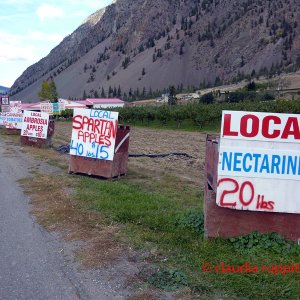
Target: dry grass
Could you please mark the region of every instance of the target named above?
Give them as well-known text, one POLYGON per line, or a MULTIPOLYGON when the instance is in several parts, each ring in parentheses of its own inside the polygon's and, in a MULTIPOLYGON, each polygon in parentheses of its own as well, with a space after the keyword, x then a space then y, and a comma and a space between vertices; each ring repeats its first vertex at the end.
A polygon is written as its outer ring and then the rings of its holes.
POLYGON ((33 178, 21 180, 22 185, 26 193, 30 195, 32 205, 32 213, 37 219, 38 223, 44 226, 47 230, 60 232, 65 240, 83 242, 80 248, 75 251, 75 255, 85 267, 96 267, 105 265, 111 262, 122 254, 124 254, 124 249, 117 239, 119 230, 117 226, 107 225, 106 220, 101 214, 89 211, 81 204, 73 198, 72 191, 76 185, 77 179, 71 176, 60 176, 40 174, 36 174, 33 178))

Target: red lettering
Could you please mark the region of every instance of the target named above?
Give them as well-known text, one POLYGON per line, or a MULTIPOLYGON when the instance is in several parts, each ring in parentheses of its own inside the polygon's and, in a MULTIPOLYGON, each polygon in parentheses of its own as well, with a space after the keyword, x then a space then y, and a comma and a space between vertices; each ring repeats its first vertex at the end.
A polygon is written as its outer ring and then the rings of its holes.
POLYGON ((224 182, 232 182, 234 184, 234 188, 231 190, 224 190, 221 195, 220 198, 220 206, 225 207, 234 207, 236 206, 236 202, 229 203, 225 203, 224 200, 224 199, 227 194, 231 194, 235 193, 239 190, 239 186, 237 181, 233 179, 229 178, 223 178, 218 181, 217 186, 219 187, 220 184, 224 182))
POLYGON ((291 135, 292 137, 293 135, 295 139, 300 139, 300 131, 298 122, 298 118, 294 117, 289 117, 286 124, 283 132, 281 137, 282 139, 286 139, 291 135))
POLYGON ((79 141, 82 137, 83 142, 85 142, 84 136, 84 132, 82 131, 78 131, 78 139, 79 141))
POLYGON ((231 131, 231 114, 224 114, 223 132, 223 136, 238 136, 238 132, 234 131, 231 131))
POLYGON ((245 206, 249 206, 252 202, 254 198, 254 187, 252 183, 248 181, 246 181, 241 184, 239 195, 239 199, 242 205, 245 206), (247 203, 244 198, 244 190, 246 186, 249 186, 251 191, 250 199, 249 199, 247 203))
POLYGON ((99 134, 101 134, 100 130, 99 129, 101 122, 99 119, 96 119, 95 122, 95 132, 99 134))
POLYGON ((253 115, 249 114, 251 115, 246 115, 241 118, 240 127, 240 131, 242 136, 247 137, 253 137, 257 136, 259 129, 259 119, 257 116, 253 115), (251 129, 251 131, 249 132, 247 131, 248 127, 248 121, 251 120, 252 120, 251 129))
POLYGON ((266 138, 271 138, 271 139, 279 137, 280 133, 280 130, 273 130, 272 134, 271 132, 270 134, 270 121, 273 121, 275 125, 276 124, 281 124, 281 119, 277 116, 267 116, 263 119, 262 126, 262 135, 266 138))
POLYGON ((111 142, 109 137, 107 136, 105 136, 105 145, 109 147, 110 145, 111 147, 111 142))
POLYGON ((90 133, 89 140, 90 144, 91 143, 95 140, 96 136, 94 133, 90 133))
POLYGON ((82 122, 82 116, 80 115, 76 115, 78 116, 74 116, 73 119, 73 123, 72 128, 75 129, 80 130, 78 129, 83 129, 82 122))

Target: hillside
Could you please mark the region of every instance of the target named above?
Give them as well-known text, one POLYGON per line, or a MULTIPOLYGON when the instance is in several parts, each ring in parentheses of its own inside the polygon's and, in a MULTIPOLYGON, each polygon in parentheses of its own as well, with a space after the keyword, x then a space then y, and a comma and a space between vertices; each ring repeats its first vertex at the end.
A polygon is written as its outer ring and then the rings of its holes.
POLYGON ((9 88, 2 86, 0 86, 0 94, 7 94, 9 92, 9 88))
POLYGON ((166 88, 171 84, 180 87, 194 86, 198 88, 216 84, 235 82, 246 77, 264 75, 272 76, 281 72, 294 72, 300 68, 300 23, 300 2, 296 0, 263 1, 259 0, 243 0, 238 2, 231 0, 183 0, 177 1, 163 0, 118 0, 111 5, 91 15, 87 20, 50 52, 48 56, 31 66, 16 80, 11 89, 11 95, 16 98, 28 101, 37 101, 42 80, 51 78, 55 80, 60 98, 81 98, 85 95, 94 97, 114 94, 123 97, 143 94, 166 88))

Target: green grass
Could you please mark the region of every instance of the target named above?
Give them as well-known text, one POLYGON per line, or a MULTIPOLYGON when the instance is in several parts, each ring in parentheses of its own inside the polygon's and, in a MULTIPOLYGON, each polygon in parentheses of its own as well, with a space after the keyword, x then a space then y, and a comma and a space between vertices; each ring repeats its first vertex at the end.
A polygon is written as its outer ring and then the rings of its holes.
MULTIPOLYGON (((175 178, 167 177, 160 181, 154 179, 138 178, 133 175, 114 182, 104 181, 86 177, 80 178, 80 184, 77 190, 77 198, 84 202, 89 209, 103 213, 112 221, 126 225, 123 232, 123 236, 138 248, 152 252, 151 261, 163 269, 162 274, 169 274, 170 279, 179 285, 187 278, 187 283, 194 297, 198 299, 211 299, 216 296, 225 299, 299 299, 300 291, 300 273, 277 275, 259 272, 251 274, 203 272, 201 268, 206 261, 215 267, 223 262, 227 265, 241 266, 248 262, 252 265, 262 266, 275 264, 286 265, 300 262, 300 247, 292 248, 296 251, 286 251, 290 247, 283 240, 273 236, 258 235, 254 234, 248 238, 243 238, 239 240, 204 240, 202 210, 203 196, 200 190, 192 186, 184 185, 175 178), (280 246, 285 250, 279 251, 280 246)), ((161 274, 154 275, 148 280, 161 288, 172 289, 161 274)))

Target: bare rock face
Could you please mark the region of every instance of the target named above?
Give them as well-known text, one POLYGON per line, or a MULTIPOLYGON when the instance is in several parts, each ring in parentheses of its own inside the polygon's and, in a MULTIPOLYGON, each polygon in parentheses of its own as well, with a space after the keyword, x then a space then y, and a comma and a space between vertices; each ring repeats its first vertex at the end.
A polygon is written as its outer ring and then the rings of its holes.
POLYGON ((116 0, 113 4, 92 14, 73 33, 68 36, 44 58, 27 69, 15 82, 10 91, 13 98, 17 98, 26 101, 37 101, 42 80, 51 78, 55 80, 60 97, 81 99, 84 95, 94 97, 102 95, 108 96, 118 89, 118 96, 152 92, 166 88, 170 85, 202 87, 242 79, 246 77, 261 75, 274 75, 282 71, 294 72, 300 68, 300 6, 300 2, 296 0, 265 1, 259 0, 177 0, 116 0))

